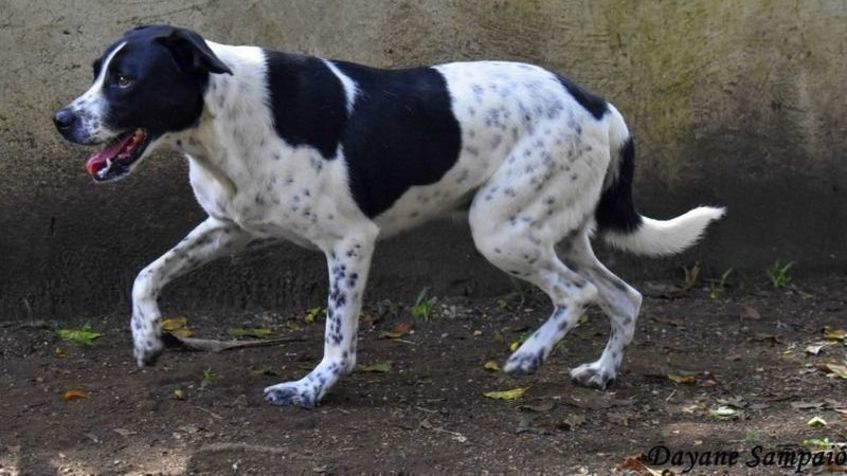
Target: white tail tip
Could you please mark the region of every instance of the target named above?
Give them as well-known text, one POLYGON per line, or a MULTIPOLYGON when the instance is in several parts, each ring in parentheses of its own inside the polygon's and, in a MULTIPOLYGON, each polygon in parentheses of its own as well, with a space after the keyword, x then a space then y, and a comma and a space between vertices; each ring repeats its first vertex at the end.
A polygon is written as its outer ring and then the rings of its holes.
POLYGON ((626 234, 612 231, 605 233, 604 238, 611 245, 633 253, 654 256, 659 256, 676 254, 693 245, 699 240, 709 223, 723 217, 726 211, 724 207, 712 207, 702 206, 691 210, 680 216, 669 220, 659 220, 643 217, 641 225, 631 233, 626 234))

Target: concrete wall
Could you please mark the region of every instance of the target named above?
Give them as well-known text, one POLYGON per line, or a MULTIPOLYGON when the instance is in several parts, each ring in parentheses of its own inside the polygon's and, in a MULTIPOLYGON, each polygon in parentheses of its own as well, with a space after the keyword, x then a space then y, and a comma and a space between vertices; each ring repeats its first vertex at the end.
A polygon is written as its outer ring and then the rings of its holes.
MULTIPOLYGON (((91 61, 121 32, 137 24, 163 22, 190 27, 219 42, 255 44, 390 67, 467 59, 511 59, 533 62, 558 70, 616 104, 627 118, 637 142, 637 200, 646 215, 666 218, 699 203, 728 204, 730 213, 701 246, 680 258, 647 262, 609 255, 606 262, 629 278, 663 275, 697 259, 715 273, 730 266, 758 274, 776 260, 795 260, 797 272, 844 272, 847 264, 847 208, 843 204, 847 182, 845 112, 847 108, 847 3, 840 0, 688 0, 684 1, 598 0, 477 0, 397 1, 357 0, 219 1, 209 0, 112 2, 106 0, 0 1, 0 230, 0 320, 31 313, 37 316, 92 315, 124 308, 132 277, 203 218, 188 189, 182 158, 159 156, 129 180, 113 186, 94 186, 82 170, 87 150, 62 142, 51 126, 50 114, 88 86, 91 61)), ((288 247, 233 259, 181 281, 165 298, 173 303, 178 292, 183 304, 298 307, 321 302, 325 272, 320 257, 288 247)), ((464 227, 438 224, 388 244, 379 251, 371 296, 410 297, 426 284, 438 292, 500 292, 510 284, 474 253, 464 227)))

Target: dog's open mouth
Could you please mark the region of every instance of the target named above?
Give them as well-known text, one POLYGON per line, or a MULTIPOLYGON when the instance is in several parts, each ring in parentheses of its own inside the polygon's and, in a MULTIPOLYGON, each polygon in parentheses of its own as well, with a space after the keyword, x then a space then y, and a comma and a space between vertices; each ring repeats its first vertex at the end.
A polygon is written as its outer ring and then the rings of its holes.
POLYGON ((141 156, 149 143, 149 136, 145 130, 140 128, 133 131, 127 132, 111 142, 106 148, 89 158, 86 164, 86 169, 95 181, 102 182, 116 180, 124 177, 130 173, 131 167, 141 156))

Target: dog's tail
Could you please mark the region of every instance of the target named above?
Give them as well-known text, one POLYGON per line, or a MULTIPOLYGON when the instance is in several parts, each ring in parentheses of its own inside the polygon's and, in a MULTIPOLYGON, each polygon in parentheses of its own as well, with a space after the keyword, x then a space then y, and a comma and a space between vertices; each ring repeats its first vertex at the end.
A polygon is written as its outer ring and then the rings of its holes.
POLYGON ((725 212, 724 208, 703 206, 695 208, 678 217, 668 220, 657 220, 641 216, 636 210, 633 202, 632 187, 635 154, 633 141, 622 116, 613 106, 609 105, 610 111, 610 143, 612 158, 607 173, 602 194, 595 213, 598 232, 608 243, 618 248, 637 254, 656 256, 676 254, 696 243, 709 223, 722 217, 725 212))

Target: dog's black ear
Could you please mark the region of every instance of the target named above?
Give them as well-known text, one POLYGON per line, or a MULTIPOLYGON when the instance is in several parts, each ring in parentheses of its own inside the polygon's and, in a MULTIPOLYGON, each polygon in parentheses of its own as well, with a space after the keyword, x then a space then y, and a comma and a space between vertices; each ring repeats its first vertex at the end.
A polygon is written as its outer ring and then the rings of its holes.
POLYGON ((232 75, 231 69, 218 58, 199 34, 186 29, 176 28, 171 34, 157 38, 158 41, 171 50, 175 60, 182 70, 188 73, 210 72, 219 74, 226 73, 232 75))

